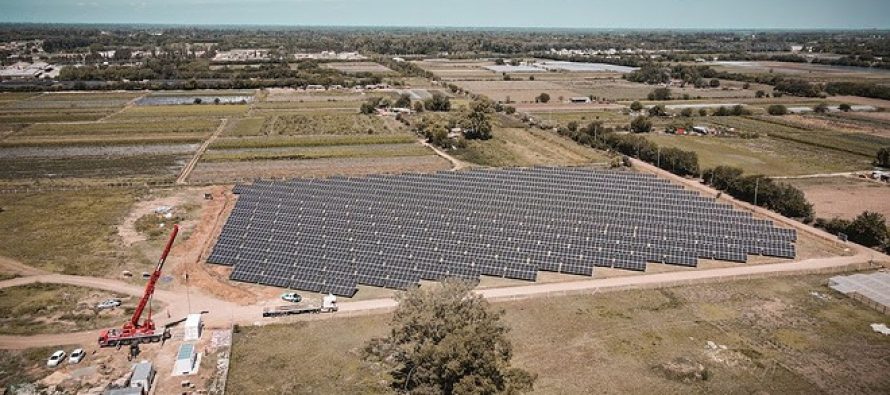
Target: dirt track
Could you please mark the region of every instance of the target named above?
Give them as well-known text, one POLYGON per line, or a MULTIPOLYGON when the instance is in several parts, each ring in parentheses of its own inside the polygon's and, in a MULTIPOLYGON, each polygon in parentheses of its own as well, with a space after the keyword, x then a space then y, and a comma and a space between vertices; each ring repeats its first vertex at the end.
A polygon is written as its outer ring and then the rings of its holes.
MULTIPOLYGON (((511 300, 534 297, 671 286, 704 282, 718 282, 760 277, 808 273, 835 272, 875 267, 879 265, 890 266, 890 257, 870 249, 853 244, 847 244, 854 255, 809 259, 794 262, 757 265, 742 265, 726 268, 701 270, 693 269, 670 272, 566 282, 539 284, 478 290, 477 293, 492 301, 511 300)), ((262 307, 278 304, 277 300, 271 299, 248 305, 241 305, 209 295, 199 290, 179 287, 175 290, 158 290, 156 298, 167 305, 171 321, 181 318, 190 312, 208 311, 204 320, 208 327, 225 327, 236 323, 248 325, 281 321, 261 319, 262 307)), ((111 279, 41 273, 0 282, 0 288, 37 282, 60 283, 96 288, 134 295, 141 295, 142 287, 111 279)), ((0 336, 0 349, 18 349, 95 341, 97 330, 70 334, 26 336, 0 336)), ((342 302, 338 313, 293 318, 290 320, 322 319, 387 312, 396 306, 396 301, 390 298, 349 302, 342 302)), ((723 195, 721 199, 798 230, 832 242, 837 242, 834 236, 809 226, 723 195)), ((675 176, 647 164, 635 161, 635 166, 644 171, 655 173, 708 195, 717 195, 716 191, 695 181, 675 176)), ((195 234, 202 236, 188 241, 204 246, 213 233, 202 231, 195 234)), ((156 318, 160 325, 168 317, 156 318)), ((186 262, 193 260, 195 256, 189 256, 186 262)))

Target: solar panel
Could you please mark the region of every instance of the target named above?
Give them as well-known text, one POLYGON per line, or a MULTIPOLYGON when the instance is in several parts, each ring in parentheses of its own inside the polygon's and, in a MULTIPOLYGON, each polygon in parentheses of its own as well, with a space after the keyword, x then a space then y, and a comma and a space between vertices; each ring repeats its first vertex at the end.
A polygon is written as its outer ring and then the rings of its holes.
POLYGON ((478 282, 480 275, 535 281, 539 270, 591 276, 595 266, 644 271, 647 261, 694 267, 700 258, 744 262, 749 254, 794 258, 795 230, 777 228, 769 221, 761 220, 649 174, 584 167, 535 167, 413 174, 255 182, 236 186, 238 199, 207 262, 233 266, 232 280, 351 296, 359 284, 400 289, 415 286, 419 281, 458 277, 478 282))

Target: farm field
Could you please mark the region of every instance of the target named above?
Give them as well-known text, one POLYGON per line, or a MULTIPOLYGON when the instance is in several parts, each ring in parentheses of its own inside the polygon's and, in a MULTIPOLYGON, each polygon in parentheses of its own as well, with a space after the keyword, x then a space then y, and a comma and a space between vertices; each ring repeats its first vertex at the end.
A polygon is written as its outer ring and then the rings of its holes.
POLYGON ((846 177, 819 177, 821 178, 785 179, 781 181, 795 186, 803 191, 808 201, 813 203, 816 216, 828 219, 836 217, 851 219, 865 211, 870 211, 883 214, 886 218, 890 218, 890 186, 869 180, 846 177))
POLYGON ((539 81, 455 81, 454 83, 462 88, 474 93, 483 95, 495 101, 506 102, 526 103, 534 103, 536 97, 543 93, 549 94, 552 102, 559 102, 561 97, 565 100, 581 94, 556 83, 547 81, 539 81))
POLYGON ((748 61, 744 62, 718 62, 710 64, 715 70, 746 74, 777 73, 800 77, 805 76, 807 80, 814 82, 847 81, 866 81, 879 83, 890 81, 890 71, 886 70, 854 67, 837 66, 803 63, 764 61, 748 61))
MULTIPOLYGON (((868 325, 883 320, 880 314, 825 287, 826 277, 816 275, 687 286, 654 290, 639 290, 502 302, 493 307, 505 309, 505 319, 514 348, 513 364, 538 375, 534 393, 581 393, 595 387, 600 393, 700 393, 735 393, 740 389, 777 393, 827 392, 884 393, 890 386, 882 358, 890 351, 890 338, 874 333, 868 325), (705 380, 691 378, 689 371, 707 372, 705 380)), ((370 338, 386 335, 388 314, 242 328, 235 338, 228 387, 235 392, 277 393, 284 389, 293 391, 386 393, 388 389, 379 384, 387 375, 362 361, 362 347, 370 338), (298 369, 301 375, 279 375, 269 365, 298 369), (293 339, 285 345, 274 339, 293 339)))
POLYGON ((58 122, 95 121, 112 114, 122 108, 130 101, 142 95, 141 93, 98 93, 48 93, 37 95, 14 95, 6 96, 9 100, 0 105, 0 124, 24 124, 38 122, 58 122))
POLYGON ((172 105, 138 106, 129 108, 120 113, 109 118, 110 121, 144 121, 147 119, 159 120, 157 119, 179 119, 202 118, 218 118, 239 116, 245 114, 250 106, 242 104, 220 105, 172 105))
POLYGON ((608 162, 609 158, 602 152, 586 147, 581 146, 573 141, 551 132, 532 129, 528 130, 521 128, 497 128, 492 132, 493 138, 485 141, 475 140, 467 141, 467 147, 455 151, 454 156, 468 162, 485 166, 523 166, 546 165, 575 165, 608 162))
POLYGON ((260 130, 260 134, 269 136, 280 135, 332 135, 383 134, 404 133, 404 131, 393 128, 380 117, 371 115, 332 113, 319 111, 310 113, 289 113, 277 114, 267 117, 260 130))
POLYGON ((661 134, 649 134, 645 137, 664 147, 672 147, 695 151, 698 155, 700 166, 703 169, 724 165, 742 168, 747 174, 761 174, 769 176, 797 175, 854 171, 870 168, 871 160, 866 157, 813 146, 793 141, 764 137, 753 139, 667 135, 661 134))
MULTIPOLYGON (((594 81, 567 81, 561 84, 583 96, 592 96, 601 100, 622 101, 645 100, 650 92, 654 90, 657 86, 618 80, 613 81, 592 80, 594 81)), ((721 88, 716 88, 670 87, 672 96, 677 99, 683 99, 685 94, 691 99, 701 99, 754 98, 757 90, 763 90, 768 93, 773 91, 771 86, 753 83, 749 89, 743 89, 742 83, 727 81, 722 81, 721 88)))
POLYGON ((422 172, 432 172, 449 169, 451 163, 431 153, 421 156, 390 157, 378 158, 332 158, 301 160, 265 160, 230 162, 199 162, 188 180, 201 183, 208 182, 218 183, 243 181, 261 178, 326 177, 336 175, 350 176, 385 173, 422 172))
POLYGON ((244 149, 214 150, 207 151, 201 158, 206 162, 241 161, 276 159, 290 159, 294 160, 305 159, 338 158, 368 158, 414 156, 422 156, 431 154, 428 149, 416 143, 416 142, 401 144, 379 144, 345 145, 285 148, 271 149, 264 148, 244 149))
POLYGON ((364 73, 381 74, 393 74, 394 71, 385 66, 382 65, 375 62, 363 61, 361 62, 336 62, 322 63, 323 67, 330 68, 348 74, 364 73))

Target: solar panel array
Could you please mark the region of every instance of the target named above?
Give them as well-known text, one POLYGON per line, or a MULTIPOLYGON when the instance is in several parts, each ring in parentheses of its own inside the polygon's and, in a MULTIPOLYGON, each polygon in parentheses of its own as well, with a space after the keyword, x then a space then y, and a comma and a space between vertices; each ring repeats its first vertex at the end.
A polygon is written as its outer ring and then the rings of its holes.
POLYGON ((745 262, 748 254, 794 258, 795 230, 775 227, 770 221, 755 219, 751 215, 651 175, 633 172, 582 167, 575 168, 537 167, 420 174, 382 175, 365 177, 263 181, 236 186, 238 200, 208 260, 212 263, 235 266, 230 279, 288 288, 353 296, 358 284, 404 289, 423 281, 457 277, 476 281, 482 275, 534 281, 539 270, 591 276, 595 266, 644 271, 648 261, 694 267, 700 258, 745 262))

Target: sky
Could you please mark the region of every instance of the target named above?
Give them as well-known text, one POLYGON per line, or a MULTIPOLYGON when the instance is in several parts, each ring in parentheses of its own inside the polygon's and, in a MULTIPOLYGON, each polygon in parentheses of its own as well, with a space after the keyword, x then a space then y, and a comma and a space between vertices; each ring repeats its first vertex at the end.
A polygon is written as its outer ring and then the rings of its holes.
POLYGON ((0 0, 0 22, 75 23, 115 23, 211 25, 366 26, 461 27, 585 28, 607 29, 619 28, 640 29, 803 29, 890 28, 890 0, 553 0, 226 0, 0 0))

